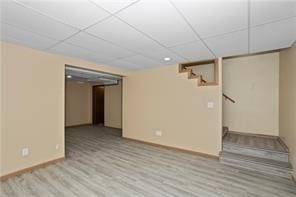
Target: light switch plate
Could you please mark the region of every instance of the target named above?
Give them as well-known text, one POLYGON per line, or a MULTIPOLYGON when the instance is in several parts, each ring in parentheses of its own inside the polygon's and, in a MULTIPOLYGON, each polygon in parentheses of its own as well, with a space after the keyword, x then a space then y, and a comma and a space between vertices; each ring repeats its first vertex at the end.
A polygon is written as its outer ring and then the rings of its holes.
POLYGON ((208 109, 210 109, 214 108, 214 102, 209 101, 207 104, 208 109))
POLYGON ((24 157, 29 155, 29 150, 26 146, 25 148, 22 148, 21 151, 21 155, 24 157))

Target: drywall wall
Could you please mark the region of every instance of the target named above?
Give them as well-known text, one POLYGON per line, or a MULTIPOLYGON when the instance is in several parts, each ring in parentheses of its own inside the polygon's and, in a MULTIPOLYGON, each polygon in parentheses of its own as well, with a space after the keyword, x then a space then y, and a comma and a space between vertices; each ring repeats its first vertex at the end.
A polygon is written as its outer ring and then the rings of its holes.
MULTIPOLYGON (((216 86, 198 87, 196 79, 189 80, 186 73, 179 73, 177 65, 146 70, 142 71, 138 71, 123 79, 123 136, 125 137, 163 145, 204 153, 217 156, 221 148, 222 109, 221 86, 216 86), (207 107, 208 101, 214 102, 214 109, 208 109, 207 107), (162 136, 155 135, 157 130, 162 131, 162 136)), ((219 67, 221 70, 221 61, 219 67)))
POLYGON ((279 53, 268 53, 270 54, 257 55, 231 59, 223 60, 223 92, 230 97, 234 99, 237 103, 232 103, 227 100, 223 99, 223 126, 228 126, 230 130, 235 131, 278 136, 279 132, 278 125, 278 112, 279 104, 278 106, 279 88, 279 53))
MULTIPOLYGON (((66 97, 65 118, 65 122, 66 126, 73 126, 87 124, 92 124, 92 85, 87 83, 82 84, 75 81, 66 81, 66 97)), ((118 85, 109 85, 105 86, 105 104, 104 102, 105 121, 104 125, 110 127, 118 128, 122 128, 122 82, 120 81, 118 85)))
MULTIPOLYGON (((1 177, 2 167, 2 126, 3 128, 2 119, 2 62, 0 61, 0 175, 1 177)), ((2 49, 0 46, 0 60, 2 59, 2 49)))
POLYGON ((65 126, 71 126, 87 124, 92 124, 92 86, 88 83, 80 83, 76 81, 66 81, 65 92, 66 90, 65 99, 65 126))
POLYGON ((296 169, 295 171, 296 165, 296 76, 296 47, 292 47, 294 48, 284 50, 284 51, 280 52, 280 83, 279 88, 280 86, 279 101, 279 134, 280 136, 288 146, 290 151, 290 160, 294 168, 294 176, 296 179, 296 169))
POLYGON ((73 65, 95 70, 107 72, 122 75, 126 75, 129 73, 123 70, 95 64, 74 58, 57 55, 39 51, 7 43, 1 43, 2 56, 1 61, 2 74, 1 72, 2 88, 1 94, 2 102, 2 109, 1 113, 2 119, 1 142, 1 176, 58 158, 64 157, 64 128, 65 124, 64 117, 64 98, 65 90, 64 68, 65 64, 73 65), (29 155, 26 157, 21 157, 20 150, 25 147, 29 147, 29 155), (60 146, 56 150, 56 145, 60 146))
POLYGON ((6 48, 2 48, 2 75, 3 79, 2 90, 3 107, 2 114, 3 118, 2 143, 2 175, 40 163, 55 159, 64 156, 64 133, 63 129, 64 121, 64 68, 54 59, 49 59, 34 53, 33 51, 24 49, 16 48, 9 46, 6 48), (21 149, 26 147, 29 148, 29 155, 25 157, 21 157, 21 149), (57 144, 61 147, 57 150, 54 148, 57 144))
POLYGON ((108 127, 121 128, 122 128, 122 83, 120 80, 118 85, 105 86, 105 95, 104 93, 105 99, 105 104, 104 102, 105 108, 105 116, 104 114, 105 121, 104 125, 108 127))

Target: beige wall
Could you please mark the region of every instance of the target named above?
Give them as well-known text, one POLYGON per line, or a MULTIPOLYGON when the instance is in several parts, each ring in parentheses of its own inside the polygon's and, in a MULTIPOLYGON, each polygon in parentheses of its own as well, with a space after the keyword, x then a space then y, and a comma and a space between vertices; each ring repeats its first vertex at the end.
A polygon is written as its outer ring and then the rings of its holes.
POLYGON ((223 99, 223 126, 228 126, 230 130, 235 131, 278 136, 279 132, 278 125, 278 112, 279 106, 278 102, 279 92, 279 53, 269 53, 271 54, 258 55, 225 60, 223 60, 223 92, 232 98, 237 102, 235 104, 223 99))
POLYGON ((72 126, 86 124, 92 124, 92 87, 90 84, 86 83, 81 84, 76 82, 77 81, 66 81, 66 85, 65 104, 66 104, 65 109, 65 126, 72 126))
MULTIPOLYGON (((0 175, 1 177, 2 167, 2 139, 3 141, 2 136, 2 126, 3 128, 2 119, 2 79, 3 81, 2 74, 2 62, 0 61, 0 175)), ((0 46, 0 59, 1 61, 2 59, 2 49, 0 46)))
POLYGON ((280 130, 279 135, 285 142, 288 146, 290 150, 290 160, 293 165, 294 169, 294 176, 296 179, 296 169, 295 171, 296 165, 296 47, 280 52, 280 92, 279 103, 280 101, 279 110, 279 126, 280 130))
POLYGON ((3 119, 2 142, 1 141, 2 149, 2 175, 40 163, 64 156, 64 133, 63 129, 64 121, 64 68, 54 59, 49 59, 33 51, 20 48, 15 48, 12 46, 3 46, 2 67, 3 86, 2 89, 3 109, 2 113, 3 119), (28 147, 30 152, 28 157, 22 157, 20 152, 23 147, 28 147), (58 143, 60 147, 57 151, 55 147, 58 143))
POLYGON ((67 64, 122 75, 126 75, 129 73, 124 70, 98 65, 85 61, 77 59, 43 52, 11 44, 3 43, 1 45, 2 52, 1 65, 2 71, 1 75, 2 83, 1 97, 2 101, 2 108, 1 115, 2 119, 1 142, 1 176, 57 158, 64 157, 64 94, 65 81, 64 76, 64 65, 67 64), (22 147, 27 147, 31 150, 29 156, 21 158, 20 151, 22 147), (58 143, 60 149, 55 149, 58 143))
POLYGON ((191 80, 187 79, 187 73, 179 73, 177 65, 135 72, 128 77, 123 79, 123 136, 129 138, 180 148, 188 150, 200 152, 217 156, 221 148, 222 107, 221 86, 197 87, 197 80, 191 80), (216 106, 212 109, 207 109, 207 101, 213 101, 216 106), (156 130, 162 130, 162 137, 154 135, 156 130))
MULTIPOLYGON (((65 122, 66 126, 72 126, 86 124, 92 124, 92 85, 87 83, 80 84, 75 81, 66 81, 66 107, 65 116, 66 120, 65 122)), ((104 125, 110 127, 118 128, 122 128, 122 82, 120 81, 118 85, 105 86, 105 104, 104 102, 105 121, 104 125)))
POLYGON ((105 126, 117 128, 122 128, 122 82, 120 81, 118 85, 106 86, 105 87, 105 126))

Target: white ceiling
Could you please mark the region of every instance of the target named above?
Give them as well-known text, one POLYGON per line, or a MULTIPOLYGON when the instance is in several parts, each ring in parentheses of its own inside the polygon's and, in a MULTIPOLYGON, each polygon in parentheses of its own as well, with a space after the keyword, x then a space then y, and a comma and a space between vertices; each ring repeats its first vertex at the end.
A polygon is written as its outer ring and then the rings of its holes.
POLYGON ((126 69, 140 69, 184 62, 264 51, 288 47, 296 40, 296 0, 271 0, 267 1, 251 0, 119 0, 1 0, 1 41, 10 42, 45 51, 76 57, 101 64, 105 64, 126 69), (172 59, 168 62, 164 61, 165 56, 172 59))

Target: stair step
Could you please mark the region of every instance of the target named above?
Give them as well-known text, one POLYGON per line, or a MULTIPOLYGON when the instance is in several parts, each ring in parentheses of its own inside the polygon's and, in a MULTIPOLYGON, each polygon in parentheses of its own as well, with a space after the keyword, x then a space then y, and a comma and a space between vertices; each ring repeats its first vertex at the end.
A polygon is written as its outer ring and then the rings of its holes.
POLYGON ((289 156, 288 158, 289 152, 271 150, 267 149, 257 148, 246 146, 238 144, 226 142, 223 142, 223 151, 229 152, 230 153, 234 153, 248 156, 261 157, 259 158, 269 159, 281 162, 288 162, 289 160, 289 156))
POLYGON ((271 175, 278 176, 291 179, 292 171, 292 167, 290 163, 289 162, 285 162, 277 161, 269 159, 261 158, 233 153, 225 151, 221 151, 220 154, 220 162, 226 165, 258 172, 271 175))

